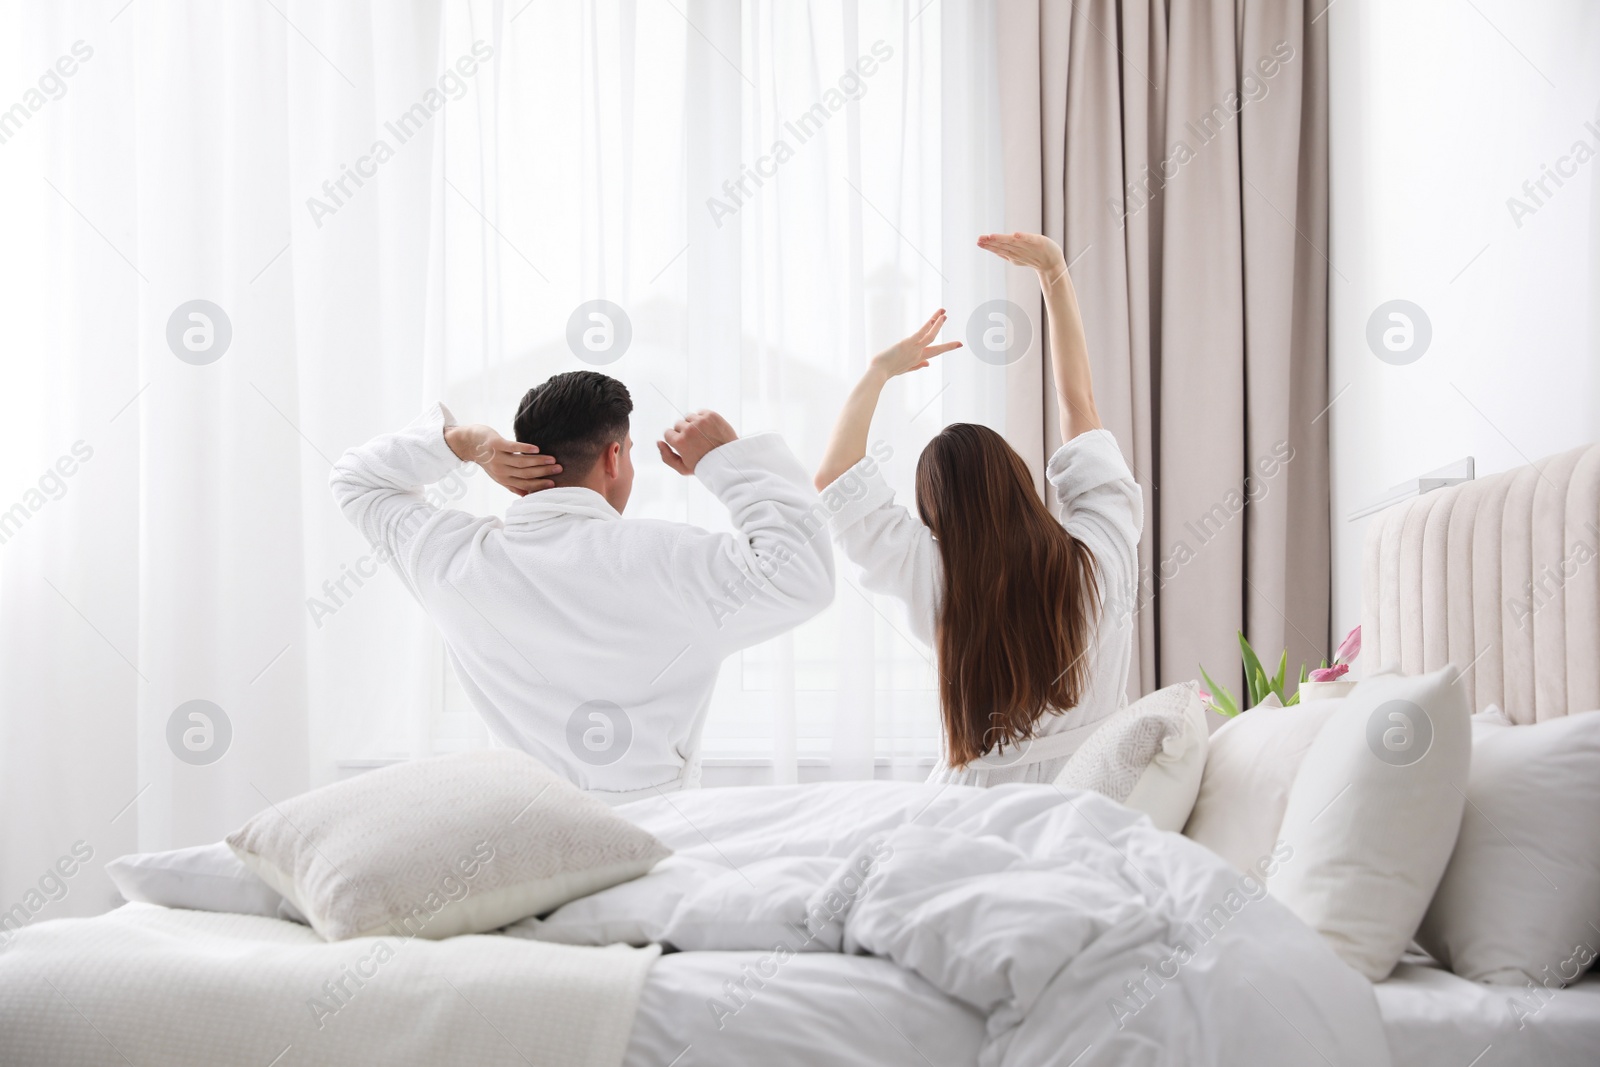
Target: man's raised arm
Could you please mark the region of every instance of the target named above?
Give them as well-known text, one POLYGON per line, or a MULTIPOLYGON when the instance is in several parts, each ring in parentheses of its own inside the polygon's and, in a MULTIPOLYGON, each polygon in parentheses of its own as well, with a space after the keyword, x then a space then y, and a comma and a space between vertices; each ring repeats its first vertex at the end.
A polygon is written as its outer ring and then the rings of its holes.
POLYGON ((371 544, 397 552, 438 510, 423 497, 423 488, 445 478, 467 462, 479 462, 500 483, 523 495, 555 484, 541 475, 560 471, 553 457, 536 455, 536 448, 505 441, 488 426, 458 426, 445 405, 437 403, 400 431, 381 435, 347 452, 334 464, 329 485, 343 513, 371 544))
POLYGON ((674 579, 691 609, 701 609, 725 652, 747 647, 789 630, 830 604, 834 591, 833 554, 825 517, 807 473, 778 434, 766 434, 740 439, 721 416, 704 411, 688 415, 667 431, 658 447, 665 462, 680 473, 696 475, 728 508, 737 533, 732 535, 702 535, 682 541, 672 565, 674 579))

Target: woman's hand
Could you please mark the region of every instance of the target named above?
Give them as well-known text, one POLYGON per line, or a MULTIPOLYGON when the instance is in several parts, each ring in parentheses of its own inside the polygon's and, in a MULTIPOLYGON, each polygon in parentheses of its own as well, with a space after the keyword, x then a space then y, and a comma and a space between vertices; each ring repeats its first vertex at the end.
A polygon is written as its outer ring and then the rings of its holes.
POLYGON ((932 358, 961 346, 962 342, 956 341, 939 344, 932 343, 946 322, 946 311, 940 308, 916 333, 892 346, 872 359, 870 368, 886 379, 928 366, 932 358))
POLYGON ((847 396, 813 482, 820 492, 864 457, 870 426, 882 388, 890 378, 927 366, 933 357, 962 346, 960 341, 935 344, 934 340, 945 323, 946 313, 941 308, 917 332, 871 359, 867 372, 847 396))
POLYGON ((1078 434, 1103 427, 1095 405, 1085 332, 1075 292, 1062 251, 1055 241, 1042 235, 1019 233, 1007 234, 989 234, 978 237, 978 246, 1014 264, 1033 268, 1037 273, 1048 317, 1050 359, 1063 441, 1071 440, 1078 434))
POLYGON ((491 427, 484 425, 450 427, 445 433, 446 443, 459 459, 479 464, 494 481, 519 496, 554 487, 552 476, 561 472, 562 468, 555 457, 540 454, 536 446, 507 440, 491 427))
POLYGON ((1066 266, 1065 258, 1059 246, 1051 239, 1042 235, 1017 232, 1009 235, 991 234, 980 236, 977 242, 979 247, 991 252, 1016 265, 1030 267, 1043 274, 1054 274, 1064 270, 1066 266))

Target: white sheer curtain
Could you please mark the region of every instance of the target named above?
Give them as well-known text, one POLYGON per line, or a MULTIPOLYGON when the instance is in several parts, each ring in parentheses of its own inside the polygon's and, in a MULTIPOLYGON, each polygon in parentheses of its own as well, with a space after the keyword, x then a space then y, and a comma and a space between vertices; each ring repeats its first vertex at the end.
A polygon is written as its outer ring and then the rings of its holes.
MULTIPOLYGON (((124 852, 212 841, 266 804, 330 778, 341 742, 421 719, 430 701, 424 624, 379 575, 329 619, 312 620, 306 601, 365 554, 329 504, 328 460, 363 430, 414 406, 428 389, 422 357, 436 159, 423 137, 401 149, 380 175, 319 227, 304 205, 420 90, 440 51, 438 6, 156 3, 11 5, 1 39, 14 42, 3 90, 21 104, 0 150, 6 216, 4 318, 9 332, 3 382, 17 414, 1 426, 5 513, 0 578, 0 900, 24 903, 47 869, 79 840, 94 851, 93 868, 124 852), (381 632, 357 632, 364 600, 395 605, 381 632), (203 328, 182 309, 201 299, 211 343, 183 331, 203 328), (59 491, 47 473, 86 451, 59 491)), ((99 871, 76 878, 49 914, 92 913, 112 901, 99 871)))
MULTIPOLYGON (((683 408, 718 407, 744 432, 781 431, 810 463, 863 359, 943 304, 957 324, 1005 283, 970 241, 1002 223, 991 16, 983 5, 711 2, 527 3, 22 4, 4 0, 3 85, 29 87, 81 41, 93 54, 50 83, 0 144, 0 190, 8 207, 0 274, 9 416, 0 430, 0 617, 0 908, 19 900, 80 839, 95 848, 94 868, 121 853, 213 841, 266 804, 374 761, 487 743, 459 696, 429 623, 334 509, 325 484, 330 457, 442 397, 464 418, 507 426, 519 393, 555 371, 585 366, 567 344, 569 318, 583 302, 604 298, 625 310, 632 342, 606 369, 634 393, 640 479, 629 513, 721 525, 710 497, 654 462, 648 441, 683 408), (210 323, 211 348, 184 349, 183 332, 210 323)), ((706 734, 713 777, 790 781, 800 777, 919 776, 938 743, 931 667, 890 606, 863 594, 845 565, 836 604, 816 622, 726 664, 706 734)), ((890 389, 875 434, 894 452, 887 471, 908 496, 916 452, 943 423, 962 418, 1002 426, 1025 446, 1037 436, 1037 354, 1005 368, 959 358, 890 389)), ((50 916, 100 911, 111 898, 97 870, 47 906, 50 916)), ((454 506, 500 511, 510 499, 480 478, 437 488, 454 506)))
MULTIPOLYGON (((997 123, 989 16, 965 5, 661 3, 530 6, 499 24, 492 4, 450 14, 444 52, 454 57, 484 39, 496 52, 475 92, 447 116, 444 151, 442 360, 446 391, 461 413, 503 425, 522 389, 554 372, 586 366, 568 347, 568 317, 584 302, 605 298, 623 309, 633 333, 625 354, 600 368, 628 383, 636 401, 635 434, 642 448, 684 409, 716 407, 745 432, 780 431, 807 462, 817 457, 840 400, 869 355, 944 303, 957 315, 978 301, 988 275, 969 243, 981 227, 1000 225, 997 123)), ((782 782, 796 779, 800 762, 827 762, 831 777, 871 777, 876 760, 913 775, 938 744, 930 668, 891 608, 860 593, 847 567, 834 608, 797 632, 729 661, 705 733, 713 781, 719 759, 755 758, 782 782)), ((915 455, 930 434, 952 418, 1003 422, 1006 372, 967 358, 895 385, 875 431, 896 454, 890 468, 907 489, 915 455)), ((632 511, 715 526, 724 523, 716 502, 644 454, 632 511)))

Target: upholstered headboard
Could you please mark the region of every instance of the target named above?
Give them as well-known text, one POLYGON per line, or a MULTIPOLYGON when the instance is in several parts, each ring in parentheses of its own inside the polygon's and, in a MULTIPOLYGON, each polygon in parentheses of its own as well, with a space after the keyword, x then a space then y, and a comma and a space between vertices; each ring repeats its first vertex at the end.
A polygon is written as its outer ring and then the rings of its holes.
POLYGON ((1368 672, 1396 664, 1406 673, 1428 672, 1450 663, 1462 671, 1474 711, 1495 702, 1518 724, 1600 708, 1600 444, 1546 458, 1531 465, 1422 495, 1379 514, 1371 526, 1365 547, 1362 662, 1368 672))

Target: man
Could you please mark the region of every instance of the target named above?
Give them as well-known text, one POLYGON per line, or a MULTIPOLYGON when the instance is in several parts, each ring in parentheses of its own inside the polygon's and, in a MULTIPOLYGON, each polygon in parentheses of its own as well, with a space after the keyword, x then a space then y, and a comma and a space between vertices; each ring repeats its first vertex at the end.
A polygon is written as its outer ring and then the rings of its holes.
POLYGON ((335 465, 330 484, 343 512, 371 543, 387 549, 398 572, 442 632, 462 686, 494 734, 613 803, 698 784, 700 732, 720 663, 728 654, 789 630, 827 605, 833 596, 833 553, 806 473, 779 436, 770 434, 740 439, 722 416, 703 410, 678 421, 656 445, 663 461, 682 475, 694 475, 728 506, 737 534, 714 534, 687 524, 621 517, 633 485, 631 399, 623 383, 594 371, 558 374, 524 395, 509 442, 488 426, 459 426, 441 403, 404 429, 348 451, 335 465), (465 461, 480 463, 495 481, 520 495, 503 520, 435 508, 424 500, 421 488, 450 475, 465 461))

